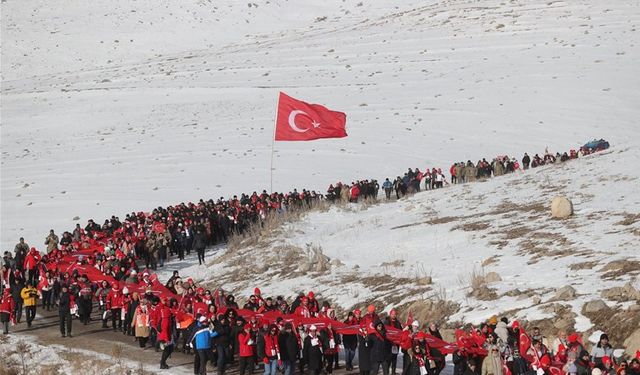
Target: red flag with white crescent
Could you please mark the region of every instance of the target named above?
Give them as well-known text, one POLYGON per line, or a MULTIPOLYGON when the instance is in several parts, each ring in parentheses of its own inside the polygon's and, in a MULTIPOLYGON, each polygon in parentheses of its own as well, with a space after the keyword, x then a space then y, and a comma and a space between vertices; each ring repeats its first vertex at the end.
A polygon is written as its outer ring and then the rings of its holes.
POLYGON ((347 136, 346 129, 346 117, 345 113, 330 110, 321 105, 308 103, 291 97, 281 92, 279 98, 277 112, 275 138, 276 141, 305 141, 326 138, 341 138, 347 136))

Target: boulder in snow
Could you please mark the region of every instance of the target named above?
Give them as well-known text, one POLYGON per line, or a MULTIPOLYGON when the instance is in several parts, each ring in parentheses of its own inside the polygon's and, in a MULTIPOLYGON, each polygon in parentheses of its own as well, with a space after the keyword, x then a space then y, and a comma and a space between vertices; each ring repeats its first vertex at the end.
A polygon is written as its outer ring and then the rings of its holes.
POLYGON ((621 302, 632 300, 640 300, 640 291, 636 290, 634 286, 630 283, 626 283, 623 287, 615 287, 608 289, 606 289, 601 292, 601 296, 606 299, 621 302))
POLYGON ((640 348, 640 329, 638 329, 632 333, 624 342, 624 346, 626 347, 626 351, 628 355, 633 356, 635 356, 637 348, 640 348))
POLYGON ((563 196, 558 196, 553 199, 551 203, 551 214, 553 218, 565 219, 573 215, 573 205, 571 201, 567 197, 563 196))
POLYGON ((598 299, 586 303, 583 307, 584 314, 585 313, 594 313, 602 311, 608 309, 608 307, 604 301, 600 299, 598 299))
POLYGON ((574 299, 576 296, 576 291, 572 286, 568 285, 556 290, 555 299, 565 301, 574 299))

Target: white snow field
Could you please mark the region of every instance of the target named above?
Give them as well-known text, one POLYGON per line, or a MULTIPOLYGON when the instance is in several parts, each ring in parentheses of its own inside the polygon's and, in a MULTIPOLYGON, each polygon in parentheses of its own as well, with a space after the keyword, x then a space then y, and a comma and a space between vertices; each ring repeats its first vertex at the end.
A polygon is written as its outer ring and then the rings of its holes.
MULTIPOLYGON (((7 0, 2 2, 2 193, 1 248, 10 250, 21 234, 33 245, 40 245, 50 228, 60 232, 92 218, 99 219, 163 205, 269 189, 269 164, 277 94, 281 90, 297 98, 346 112, 349 138, 276 144, 274 190, 306 187, 323 191, 331 181, 392 177, 411 167, 448 167, 453 161, 536 152, 571 149, 597 136, 606 138, 619 149, 635 142, 640 133, 638 24, 640 11, 636 1, 460 1, 289 1, 155 1, 7 0)), ((633 151, 618 155, 629 170, 638 166, 625 161, 633 151)))

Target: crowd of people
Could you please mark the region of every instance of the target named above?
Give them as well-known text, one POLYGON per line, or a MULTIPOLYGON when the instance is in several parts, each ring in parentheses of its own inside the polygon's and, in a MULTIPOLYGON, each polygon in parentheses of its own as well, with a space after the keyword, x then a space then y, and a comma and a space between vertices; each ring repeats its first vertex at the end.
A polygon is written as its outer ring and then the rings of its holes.
MULTIPOLYGON (((307 209, 319 200, 356 202, 360 199, 377 198, 381 187, 389 200, 394 189, 397 198, 420 190, 423 181, 426 190, 442 188, 448 182, 439 168, 426 169, 424 173, 415 167, 392 182, 387 178, 380 187, 376 180, 359 180, 350 185, 339 183, 330 186, 326 196, 305 189, 286 193, 256 193, 158 208, 149 213, 130 213, 122 220, 115 216, 99 224, 90 219, 84 228, 79 225, 59 236, 52 229, 44 240, 46 251, 41 252, 21 238, 12 252, 4 252, 0 281, 0 320, 5 334, 9 333, 9 323, 21 324, 23 311, 27 328, 33 324, 38 303, 46 310, 58 309, 61 337, 71 337, 74 317, 87 326, 98 312, 103 326, 133 336, 141 347, 152 346, 162 351, 161 368, 167 368, 167 360, 173 350, 194 351, 194 373, 206 373, 206 361, 213 361, 221 375, 230 364, 238 363, 241 375, 253 371, 256 363, 263 361, 266 375, 273 375, 281 367, 286 375, 307 370, 316 375, 321 371, 329 373, 339 365, 338 352, 344 350, 346 370, 354 370, 353 357, 358 353, 361 375, 396 372, 397 356, 402 353, 403 375, 437 375, 444 365, 443 349, 428 343, 443 345, 436 325, 429 324, 421 330, 417 321, 399 322, 394 310, 382 321, 371 305, 364 316, 356 309, 340 322, 328 302, 319 303, 313 294, 299 295, 290 303, 282 296, 264 298, 258 288, 240 310, 234 296, 219 289, 212 291, 197 286, 192 279, 183 280, 177 272, 165 285, 161 285, 153 272, 171 257, 184 258, 194 251, 203 265, 206 247, 227 241, 232 233, 241 233, 254 223, 259 223, 269 215, 289 210, 307 209), (386 337, 388 328, 402 330, 403 339, 386 337), (265 319, 263 314, 272 314, 274 319, 265 319), (345 324, 358 329, 345 329, 345 324)), ((505 327, 507 322, 495 322, 473 332, 476 345, 468 352, 460 340, 454 353, 455 375, 506 375, 503 371, 519 374, 531 369, 531 363, 524 365, 518 359, 518 327, 505 327), (493 353, 494 348, 498 349, 501 362, 509 366, 500 369, 493 353)), ((450 170, 452 184, 518 171, 522 167, 515 159, 504 156, 496 158, 490 164, 483 159, 477 163, 455 163, 450 170)), ((568 341, 563 344, 566 356, 558 356, 557 350, 536 339, 535 332, 530 348, 536 348, 535 356, 522 355, 544 371, 549 372, 542 364, 549 353, 549 363, 575 364, 578 371, 585 356, 568 341)), ((546 151, 544 157, 524 155, 522 169, 577 158, 583 151, 553 156, 546 151)), ((613 365, 617 371, 625 365, 606 352, 602 356, 592 353, 588 363, 612 375, 613 365)), ((568 366, 564 372, 571 373, 574 367, 568 366)), ((637 358, 630 368, 637 370, 637 358)))

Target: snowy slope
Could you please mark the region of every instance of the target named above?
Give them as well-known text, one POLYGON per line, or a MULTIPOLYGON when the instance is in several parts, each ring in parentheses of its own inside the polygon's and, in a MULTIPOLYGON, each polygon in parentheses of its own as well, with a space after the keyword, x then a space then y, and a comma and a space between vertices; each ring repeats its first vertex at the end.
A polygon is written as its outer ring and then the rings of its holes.
POLYGON ((637 21, 640 12, 635 1, 516 1, 505 3, 496 0, 400 2, 395 7, 384 1, 258 1, 247 4, 231 1, 91 1, 68 0, 61 5, 43 0, 8 0, 2 3, 2 118, 1 247, 10 249, 21 234, 38 246, 50 227, 60 231, 72 228, 76 215, 82 222, 173 203, 268 188, 270 151, 276 98, 279 91, 348 113, 348 139, 276 144, 274 188, 308 187, 323 190, 335 180, 393 176, 408 167, 447 166, 453 161, 507 154, 572 148, 594 137, 606 137, 617 146, 639 136, 637 21))
MULTIPOLYGON (((640 216, 640 195, 637 190, 640 170, 628 167, 640 162, 638 147, 613 150, 608 153, 479 182, 419 193, 407 199, 373 206, 351 204, 344 208, 334 207, 325 212, 315 212, 275 233, 272 237, 247 250, 219 251, 207 269, 196 265, 180 271, 185 275, 193 275, 244 296, 250 295, 256 285, 267 295, 291 295, 292 291, 311 290, 345 308, 361 307, 364 301, 374 301, 387 309, 417 300, 450 301, 460 304, 460 309, 448 319, 477 324, 496 314, 507 312, 512 316, 530 321, 547 318, 559 319, 557 311, 550 310, 557 302, 574 314, 575 328, 583 332, 592 327, 590 320, 581 313, 586 302, 602 298, 601 291, 629 283, 640 292, 640 256, 636 250, 640 245, 640 216), (299 271, 305 261, 308 245, 321 247, 333 266, 326 272, 299 271), (567 195, 574 204, 575 216, 567 220, 555 220, 550 217, 550 201, 557 195, 567 195), (496 274, 500 277, 485 284, 495 295, 472 295, 470 274, 496 274), (576 289, 576 297, 557 300, 555 291, 567 285, 576 289), (626 264, 635 264, 636 268, 618 272, 615 265, 621 261, 626 264), (426 286, 419 282, 428 275, 433 280, 426 286), (284 273, 276 271, 287 266, 292 268, 284 273)), ((610 307, 625 309, 636 302, 618 302, 604 298, 610 307)))

